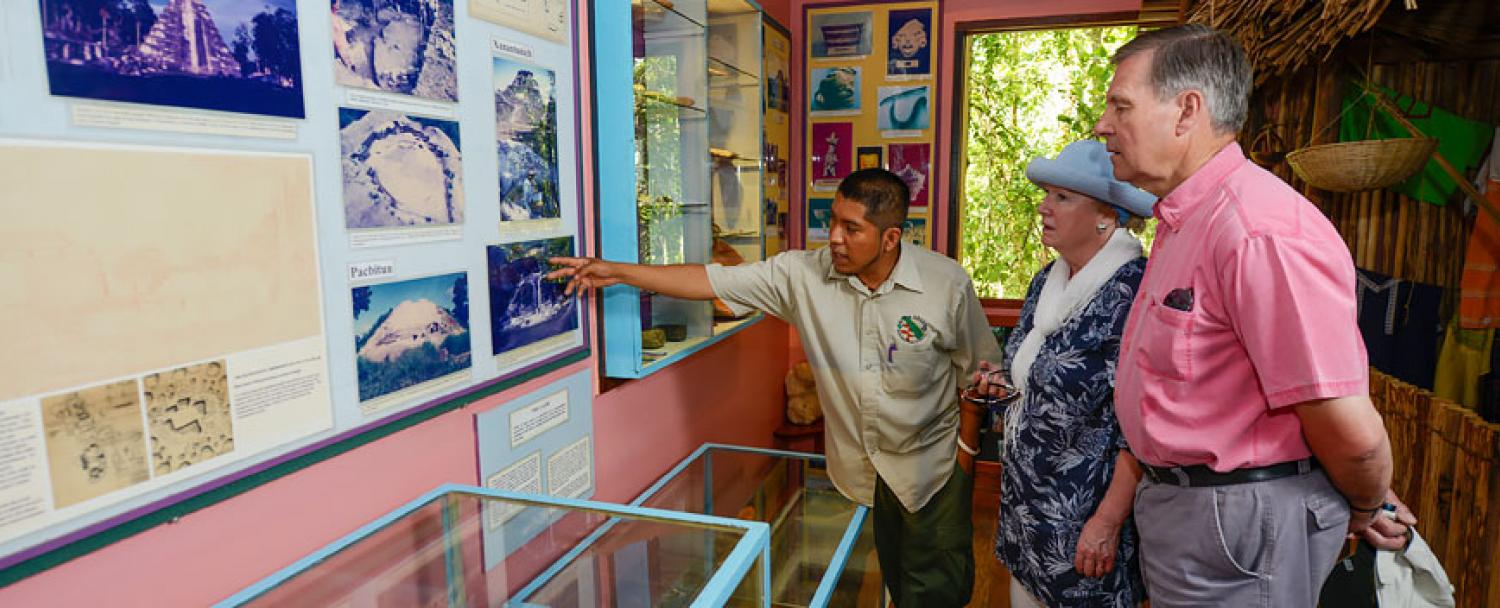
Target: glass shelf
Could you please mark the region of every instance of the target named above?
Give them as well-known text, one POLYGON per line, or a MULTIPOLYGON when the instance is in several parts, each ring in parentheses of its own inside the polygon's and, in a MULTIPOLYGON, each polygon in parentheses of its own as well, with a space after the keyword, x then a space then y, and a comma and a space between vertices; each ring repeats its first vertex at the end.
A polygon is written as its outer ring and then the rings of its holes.
POLYGON ((446 484, 323 548, 219 603, 223 606, 339 605, 355 608, 385 606, 575 606, 581 608, 634 605, 767 606, 769 525, 714 516, 499 491, 446 484))
POLYGON ((710 76, 714 76, 722 78, 742 79, 754 86, 760 86, 759 77, 756 73, 742 69, 739 67, 726 61, 710 55, 708 68, 710 76))
MULTIPOLYGON (((632 0, 631 4, 633 17, 643 21, 678 20, 684 21, 691 26, 701 30, 705 23, 705 10, 701 3, 689 2, 663 2, 659 0, 632 0)), ((660 32, 664 30, 658 29, 653 32, 660 32)))
POLYGON ((646 106, 651 107, 672 108, 686 112, 685 116, 692 116, 703 117, 709 110, 698 106, 680 102, 665 98, 651 97, 647 96, 640 99, 640 103, 646 106))
MULTIPOLYGON (((761 224, 763 184, 743 177, 757 174, 763 147, 760 136, 762 85, 759 76, 761 31, 759 6, 743 0, 639 0, 628 10, 613 3, 598 3, 594 20, 598 100, 634 99, 631 112, 623 113, 605 102, 598 111, 601 249, 606 259, 655 264, 747 263, 764 259, 764 245, 743 237, 717 242, 713 234, 715 224, 737 235, 761 224), (743 159, 715 159, 713 149, 726 151, 743 159), (622 56, 629 49, 628 71, 622 56), (620 76, 629 73, 628 86, 620 76)), ((726 326, 715 319, 715 303, 680 300, 614 285, 603 290, 605 374, 614 377, 639 378, 662 368, 745 326, 726 326)))

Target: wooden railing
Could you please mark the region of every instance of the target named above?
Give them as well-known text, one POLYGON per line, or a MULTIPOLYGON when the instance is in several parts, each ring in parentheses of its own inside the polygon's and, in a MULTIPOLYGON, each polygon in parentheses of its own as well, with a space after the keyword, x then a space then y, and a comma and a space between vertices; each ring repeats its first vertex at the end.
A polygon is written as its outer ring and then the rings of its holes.
POLYGON ((1417 528, 1439 558, 1455 588, 1458 607, 1500 606, 1500 425, 1484 422, 1474 411, 1372 369, 1370 386, 1371 398, 1384 419, 1391 441, 1395 466, 1392 487, 1419 519, 1417 528))

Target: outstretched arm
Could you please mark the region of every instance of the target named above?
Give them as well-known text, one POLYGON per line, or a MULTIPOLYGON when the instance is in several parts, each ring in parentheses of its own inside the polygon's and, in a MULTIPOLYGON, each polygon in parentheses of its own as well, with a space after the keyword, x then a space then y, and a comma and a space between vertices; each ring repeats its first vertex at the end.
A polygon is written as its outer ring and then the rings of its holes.
POLYGON ((625 284, 672 297, 693 300, 708 300, 716 297, 703 265, 695 264, 658 266, 606 261, 595 258, 553 257, 548 262, 562 267, 547 274, 546 279, 568 278, 569 282, 565 290, 569 295, 580 289, 595 289, 617 284, 625 284))

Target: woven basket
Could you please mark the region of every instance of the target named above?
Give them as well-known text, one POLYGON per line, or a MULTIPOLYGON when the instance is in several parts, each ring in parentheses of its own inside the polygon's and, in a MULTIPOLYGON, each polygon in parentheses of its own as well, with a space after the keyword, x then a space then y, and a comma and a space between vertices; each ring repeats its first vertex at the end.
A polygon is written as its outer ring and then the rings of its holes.
POLYGON ((1286 157, 1296 174, 1309 184, 1317 188, 1334 192, 1351 192, 1389 187, 1403 181, 1422 168, 1429 160, 1438 143, 1436 139, 1423 137, 1355 141, 1311 146, 1291 152, 1286 157))

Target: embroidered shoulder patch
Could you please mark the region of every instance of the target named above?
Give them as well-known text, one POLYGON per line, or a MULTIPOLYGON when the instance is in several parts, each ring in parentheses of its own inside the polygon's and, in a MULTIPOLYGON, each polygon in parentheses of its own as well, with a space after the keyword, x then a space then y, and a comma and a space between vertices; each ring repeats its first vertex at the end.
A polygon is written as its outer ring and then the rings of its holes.
POLYGON ((912 344, 918 343, 925 339, 930 331, 930 324, 920 317, 907 315, 900 318, 896 326, 896 331, 899 337, 905 342, 912 344))

